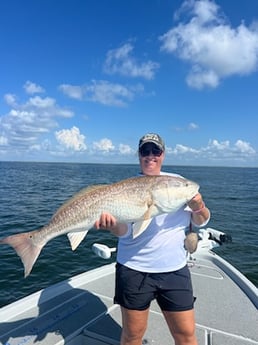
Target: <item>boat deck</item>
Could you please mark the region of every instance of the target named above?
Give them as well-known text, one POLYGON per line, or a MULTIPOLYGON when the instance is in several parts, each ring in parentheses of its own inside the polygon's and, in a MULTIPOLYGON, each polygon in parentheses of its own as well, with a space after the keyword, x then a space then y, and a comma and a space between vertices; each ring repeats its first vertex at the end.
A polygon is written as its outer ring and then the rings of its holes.
MULTIPOLYGON (((0 345, 28 345, 32 344, 51 345, 102 345, 107 344, 118 345, 121 332, 121 319, 119 306, 113 304, 114 281, 114 264, 110 264, 79 275, 71 279, 40 291, 10 305, 0 309, 0 345), (20 309, 20 315, 16 311, 20 309)), ((195 305, 198 345, 247 345, 258 344, 258 315, 257 311, 258 303, 257 289, 246 281, 239 280, 236 271, 218 256, 210 251, 202 255, 193 256, 189 262, 196 299, 195 305), (242 284, 242 288, 238 287, 242 284)), ((163 317, 157 304, 153 302, 151 308, 148 327, 142 344, 163 345, 174 344, 163 317)))

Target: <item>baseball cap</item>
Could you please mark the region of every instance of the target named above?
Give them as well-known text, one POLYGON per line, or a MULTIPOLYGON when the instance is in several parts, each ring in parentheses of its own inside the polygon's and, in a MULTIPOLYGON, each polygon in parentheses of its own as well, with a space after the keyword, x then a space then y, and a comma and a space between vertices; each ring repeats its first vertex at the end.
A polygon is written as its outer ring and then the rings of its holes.
POLYGON ((148 143, 152 143, 156 145, 158 147, 163 151, 165 150, 165 144, 161 137, 157 134, 153 133, 147 133, 140 139, 139 144, 139 150, 144 144, 148 143))

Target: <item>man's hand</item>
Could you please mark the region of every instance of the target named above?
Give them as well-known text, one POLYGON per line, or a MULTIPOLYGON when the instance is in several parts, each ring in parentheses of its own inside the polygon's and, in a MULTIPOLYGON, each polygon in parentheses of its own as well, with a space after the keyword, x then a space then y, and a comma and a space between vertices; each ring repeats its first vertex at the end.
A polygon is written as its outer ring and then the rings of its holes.
POLYGON ((210 212, 208 208, 206 207, 204 202, 200 193, 198 193, 188 202, 188 206, 191 208, 192 212, 192 220, 195 225, 200 226, 204 226, 209 221, 210 217, 210 212))
POLYGON ((94 223, 94 227, 97 229, 108 230, 116 236, 121 236, 127 233, 128 227, 126 223, 118 223, 115 217, 109 213, 105 212, 103 212, 98 220, 94 223))
POLYGON ((116 226, 117 222, 115 217, 108 213, 103 212, 100 217, 99 220, 96 221, 94 225, 96 229, 106 229, 110 230, 114 227, 116 226))
POLYGON ((188 203, 188 205, 194 212, 200 210, 204 207, 205 207, 205 205, 203 201, 202 196, 200 193, 196 194, 188 203))

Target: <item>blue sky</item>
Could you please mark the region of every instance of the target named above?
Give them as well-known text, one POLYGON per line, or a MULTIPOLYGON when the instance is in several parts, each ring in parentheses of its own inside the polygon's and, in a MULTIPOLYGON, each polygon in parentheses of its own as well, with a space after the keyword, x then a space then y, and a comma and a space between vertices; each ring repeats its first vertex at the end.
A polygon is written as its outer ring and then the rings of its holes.
POLYGON ((166 163, 174 165, 249 166, 258 167, 258 0, 239 1, 219 0, 215 1, 143 0, 11 0, 0 1, 0 160, 115 163, 137 163, 137 146, 139 138, 147 132, 158 132, 166 142, 166 163))

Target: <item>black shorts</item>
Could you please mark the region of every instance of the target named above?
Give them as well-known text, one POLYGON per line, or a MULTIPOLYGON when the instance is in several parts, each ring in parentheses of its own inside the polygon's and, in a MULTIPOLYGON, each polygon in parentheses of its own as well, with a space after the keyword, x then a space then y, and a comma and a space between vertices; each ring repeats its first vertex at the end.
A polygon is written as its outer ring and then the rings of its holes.
POLYGON ((193 309, 194 299, 190 273, 188 267, 186 266, 176 271, 161 273, 148 273, 136 271, 118 263, 116 264, 116 281, 114 303, 120 304, 123 307, 133 310, 144 310, 149 308, 151 301, 155 299, 163 311, 184 311, 193 309))

